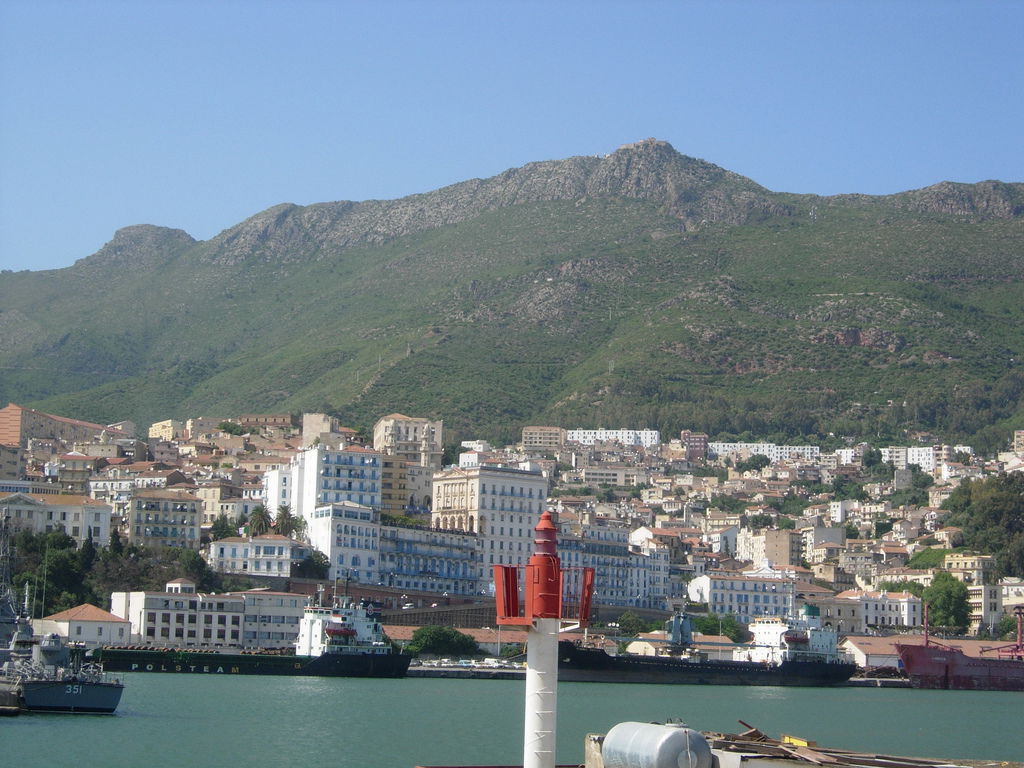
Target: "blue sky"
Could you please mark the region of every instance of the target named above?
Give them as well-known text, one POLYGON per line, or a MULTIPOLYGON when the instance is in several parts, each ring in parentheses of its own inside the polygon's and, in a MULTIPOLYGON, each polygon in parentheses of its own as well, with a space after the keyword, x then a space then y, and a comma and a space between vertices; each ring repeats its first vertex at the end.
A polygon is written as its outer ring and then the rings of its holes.
POLYGON ((653 136, 781 192, 885 194, 942 181, 1024 180, 1024 2, 806 2, 770 0, 759 2, 469 2, 385 2, 225 0, 144 2, 101 0, 6 0, 0 4, 0 269, 61 268, 96 251, 122 226, 145 223, 180 228, 203 240, 274 204, 399 197, 539 160, 610 152, 622 144, 653 136))

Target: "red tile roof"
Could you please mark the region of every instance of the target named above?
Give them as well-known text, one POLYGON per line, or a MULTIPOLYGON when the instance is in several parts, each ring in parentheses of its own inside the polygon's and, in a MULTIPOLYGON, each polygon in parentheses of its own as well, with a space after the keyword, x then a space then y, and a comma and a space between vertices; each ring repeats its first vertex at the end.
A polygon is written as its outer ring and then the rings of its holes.
POLYGON ((93 605, 86 603, 64 611, 45 617, 45 620, 56 621, 92 621, 129 623, 127 620, 108 612, 93 605))

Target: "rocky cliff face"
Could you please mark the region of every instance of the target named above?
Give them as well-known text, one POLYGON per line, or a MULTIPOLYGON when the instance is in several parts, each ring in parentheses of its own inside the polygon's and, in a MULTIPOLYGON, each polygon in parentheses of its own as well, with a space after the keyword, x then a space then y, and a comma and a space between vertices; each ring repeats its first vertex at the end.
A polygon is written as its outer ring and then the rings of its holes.
POLYGON ((912 211, 986 219, 1004 219, 1024 217, 1024 184, 1011 184, 995 181, 986 181, 975 184, 944 182, 921 189, 907 192, 891 197, 897 207, 912 211))
POLYGON ((223 263, 234 263, 255 257, 269 260, 290 259, 310 250, 336 250, 367 242, 373 244, 416 232, 466 221, 487 211, 527 203, 556 200, 574 201, 590 197, 618 197, 647 200, 679 219, 682 230, 697 227, 703 222, 738 224, 789 213, 789 208, 754 182, 707 162, 681 155, 666 142, 651 139, 624 146, 605 158, 583 157, 532 163, 483 180, 470 180, 427 193, 391 201, 341 202, 307 206, 281 205, 271 208, 220 234, 210 242, 212 260, 223 263))

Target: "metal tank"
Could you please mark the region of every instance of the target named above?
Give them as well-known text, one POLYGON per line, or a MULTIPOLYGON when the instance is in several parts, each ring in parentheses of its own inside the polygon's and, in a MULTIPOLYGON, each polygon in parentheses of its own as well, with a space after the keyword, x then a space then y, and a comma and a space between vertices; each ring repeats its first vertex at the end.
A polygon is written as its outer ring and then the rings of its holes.
POLYGON ((714 762, 710 747, 701 733, 681 725, 667 725, 633 722, 623 722, 612 727, 605 737, 602 748, 602 757, 604 768, 712 768, 714 762))

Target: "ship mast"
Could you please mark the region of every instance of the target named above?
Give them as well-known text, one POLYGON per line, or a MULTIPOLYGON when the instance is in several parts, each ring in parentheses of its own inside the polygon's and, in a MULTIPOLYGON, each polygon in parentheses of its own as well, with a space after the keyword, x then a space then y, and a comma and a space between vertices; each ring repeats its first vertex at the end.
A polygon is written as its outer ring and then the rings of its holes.
POLYGON ((11 583, 13 558, 13 551, 10 541, 10 534, 9 519, 7 515, 7 508, 3 509, 3 514, 0 518, 0 645, 5 647, 13 635, 16 627, 19 614, 11 583))

